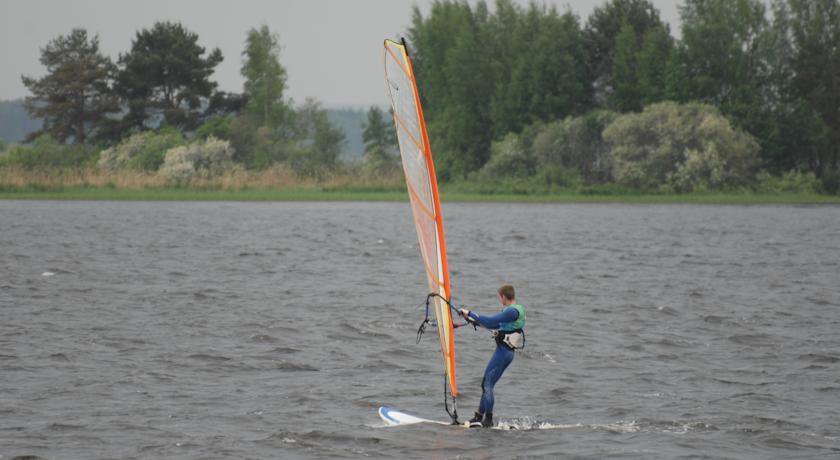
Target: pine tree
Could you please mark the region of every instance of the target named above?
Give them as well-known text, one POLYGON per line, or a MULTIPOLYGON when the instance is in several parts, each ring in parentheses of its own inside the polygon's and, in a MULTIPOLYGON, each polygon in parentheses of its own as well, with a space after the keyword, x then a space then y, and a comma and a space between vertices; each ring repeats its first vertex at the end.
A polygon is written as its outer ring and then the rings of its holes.
POLYGON ((129 111, 124 120, 126 129, 145 129, 162 123, 187 131, 194 130, 203 119, 205 106, 213 96, 217 83, 210 80, 215 68, 223 59, 221 52, 217 47, 204 58, 205 49, 198 45, 198 35, 188 30, 179 23, 157 22, 152 28, 139 31, 132 43, 131 51, 120 56, 119 62, 122 67, 118 77, 117 88, 129 111))
POLYGON ((33 93, 24 100, 25 108, 33 117, 43 119, 43 129, 27 135, 27 142, 44 133, 50 134, 57 140, 63 142, 70 140, 78 144, 84 143, 93 135, 97 134, 109 114, 119 110, 119 105, 110 85, 116 68, 109 58, 99 52, 99 38, 95 36, 89 39, 85 29, 73 29, 69 35, 57 37, 41 50, 40 62, 47 68, 47 75, 39 79, 26 76, 22 77, 23 84, 33 93))

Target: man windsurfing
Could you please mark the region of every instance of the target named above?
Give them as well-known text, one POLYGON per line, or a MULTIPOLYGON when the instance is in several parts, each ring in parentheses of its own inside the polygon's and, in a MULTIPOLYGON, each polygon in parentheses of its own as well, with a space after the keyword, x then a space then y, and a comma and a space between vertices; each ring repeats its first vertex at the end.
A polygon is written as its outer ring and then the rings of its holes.
POLYGON ((514 350, 524 347, 524 330, 526 315, 524 307, 516 302, 514 287, 508 283, 498 289, 499 300, 504 308, 500 313, 490 316, 480 315, 467 309, 460 309, 460 313, 468 322, 494 331, 494 335, 497 346, 485 370, 481 386, 482 394, 479 407, 473 418, 468 422, 470 427, 491 427, 493 423, 494 387, 514 358, 514 350))

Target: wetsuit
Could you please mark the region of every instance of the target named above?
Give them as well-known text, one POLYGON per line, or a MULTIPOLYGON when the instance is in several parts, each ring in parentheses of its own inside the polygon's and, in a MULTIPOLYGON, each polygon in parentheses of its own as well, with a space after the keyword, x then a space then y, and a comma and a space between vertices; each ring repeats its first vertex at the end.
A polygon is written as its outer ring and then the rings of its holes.
MULTIPOLYGON (((488 364, 485 370, 482 382, 482 395, 478 412, 484 414, 493 412, 494 400, 494 387, 506 369, 513 360, 515 355, 514 350, 497 340, 497 347, 488 364)), ((507 306, 501 313, 490 316, 483 316, 471 311, 469 315, 476 322, 481 326, 490 329, 499 329, 504 325, 510 324, 516 322, 519 317, 519 311, 515 308, 511 306, 507 306)))

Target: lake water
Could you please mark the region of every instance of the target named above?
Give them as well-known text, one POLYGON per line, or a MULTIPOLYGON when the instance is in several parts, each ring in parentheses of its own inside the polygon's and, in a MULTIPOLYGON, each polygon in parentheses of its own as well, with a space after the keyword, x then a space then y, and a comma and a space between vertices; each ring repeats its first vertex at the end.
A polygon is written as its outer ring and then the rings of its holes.
MULTIPOLYGON (((375 410, 382 404, 444 421, 442 364, 434 332, 415 345, 415 332, 423 317, 424 278, 408 203, 317 203, 37 202, 0 201, 0 459, 29 455, 51 458, 325 458, 368 457, 499 458, 523 456, 565 456, 579 458, 804 458, 840 455, 840 207, 651 205, 447 204, 444 208, 455 302, 488 314, 498 310, 495 288, 511 281, 528 312, 527 342, 496 388, 496 417, 507 431, 427 425, 384 427, 375 410)), ((482 371, 495 346, 487 332, 463 328, 456 332, 460 414, 467 419, 478 403, 482 371)))

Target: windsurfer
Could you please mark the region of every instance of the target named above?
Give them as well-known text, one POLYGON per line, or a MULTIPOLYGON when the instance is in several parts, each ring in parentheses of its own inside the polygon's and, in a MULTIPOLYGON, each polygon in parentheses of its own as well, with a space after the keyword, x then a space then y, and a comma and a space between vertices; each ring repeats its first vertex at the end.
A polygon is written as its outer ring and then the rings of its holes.
POLYGON ((473 418, 468 422, 470 427, 481 426, 490 428, 493 424, 494 387, 514 358, 514 350, 524 347, 525 308, 516 302, 514 286, 506 284, 498 289, 499 300, 504 308, 500 313, 490 316, 480 315, 467 309, 460 309, 461 315, 470 323, 492 330, 497 344, 496 349, 485 370, 481 386, 482 394, 478 410, 473 418))

